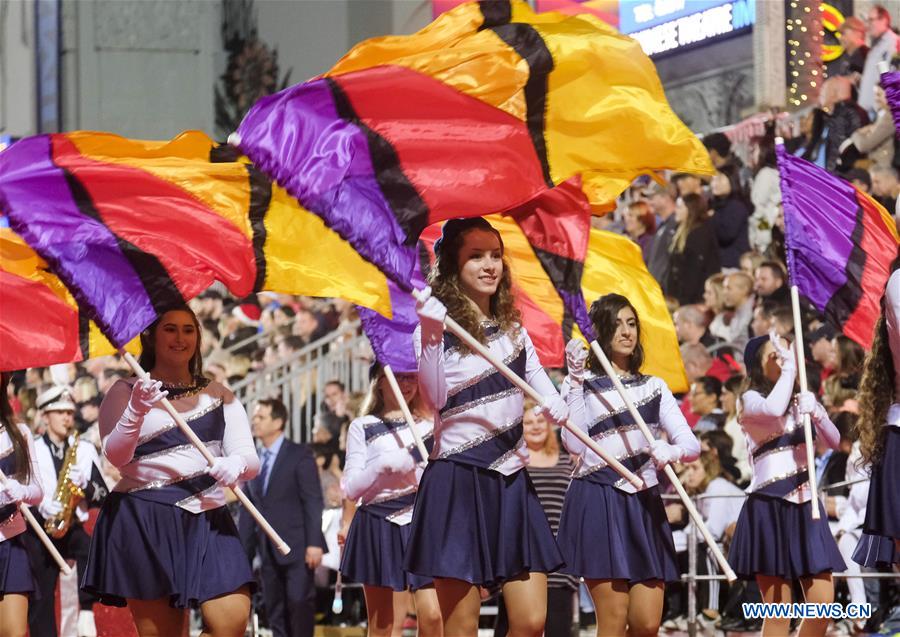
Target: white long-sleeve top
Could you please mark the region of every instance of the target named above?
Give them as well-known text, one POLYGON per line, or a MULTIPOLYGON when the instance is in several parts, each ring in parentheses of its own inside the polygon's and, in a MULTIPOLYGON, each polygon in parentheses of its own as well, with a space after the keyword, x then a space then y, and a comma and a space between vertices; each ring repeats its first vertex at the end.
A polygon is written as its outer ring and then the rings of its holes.
MULTIPOLYGON (((574 382, 568 377, 564 380, 563 393, 570 411, 570 421, 584 431, 604 449, 643 479, 646 489, 658 484, 657 471, 647 451, 648 442, 634 421, 623 400, 608 377, 595 375, 586 370, 583 384, 574 382)), ((668 442, 682 448, 684 461, 690 462, 699 456, 700 444, 688 425, 671 392, 663 380, 654 376, 637 375, 621 379, 636 407, 657 439, 665 431, 668 442)), ((607 466, 605 462, 565 428, 562 433, 563 443, 576 462, 573 478, 581 478, 600 471, 606 471, 615 487, 633 494, 637 489, 607 466)))
MULTIPOLYGON (((722 477, 715 477, 707 486, 702 497, 698 500, 697 507, 709 531, 717 541, 721 541, 728 526, 737 521, 744 503, 744 493, 741 489, 722 477)), ((694 523, 691 519, 689 526, 694 523)))
POLYGON ((839 500, 837 506, 838 521, 835 530, 859 535, 859 528, 864 523, 870 484, 869 479, 869 472, 867 466, 862 463, 862 459, 859 441, 855 441, 847 461, 845 476, 846 481, 864 480, 851 485, 847 497, 839 500))
POLYGON ((886 297, 886 308, 885 319, 887 327, 890 348, 894 366, 894 391, 895 401, 888 410, 887 425, 900 426, 900 270, 896 270, 889 278, 885 293, 886 297))
MULTIPOLYGON (((523 393, 499 373, 494 366, 475 353, 461 355, 456 337, 445 332, 442 339, 423 344, 419 325, 413 337, 419 364, 419 387, 436 411, 434 426, 435 445, 430 457, 434 459, 446 459, 490 469, 509 476, 527 466, 529 455, 522 435, 523 393)), ((488 348, 543 396, 558 393, 541 365, 526 329, 521 326, 515 339, 492 324, 487 324, 485 331, 488 348)))
MULTIPOLYGON (((769 394, 765 397, 755 390, 746 391, 741 398, 740 423, 748 442, 752 477, 747 492, 764 494, 783 498, 796 503, 808 502, 811 498, 807 474, 806 447, 802 423, 793 394, 796 371, 789 367, 782 370, 781 376, 769 394)), ((829 418, 824 407, 817 403, 817 409, 810 415, 817 434, 823 437, 828 447, 837 450, 840 440, 840 434, 829 418)))
MULTIPOLYGON (((40 480, 43 492, 43 505, 45 506, 56 497, 58 478, 53 458, 53 452, 43 436, 36 439, 34 444, 37 462, 40 468, 40 480)), ((84 476, 93 476, 93 468, 96 463, 99 472, 99 456, 93 444, 86 440, 79 439, 76 454, 75 464, 84 476)), ((82 500, 75 509, 75 516, 82 523, 89 519, 88 502, 82 500)), ((74 437, 70 435, 66 443, 69 447, 74 441, 74 437)))
MULTIPOLYGON (((136 436, 127 436, 116 426, 129 401, 135 378, 117 381, 109 391, 100 408, 99 425, 104 454, 121 472, 121 479, 114 488, 115 492, 132 493, 163 488, 207 474, 207 463, 201 454, 178 428, 172 417, 160 406, 153 407, 144 417, 136 436)), ((233 393, 218 382, 212 381, 202 389, 169 398, 175 408, 204 443, 213 457, 241 455, 246 467, 240 478, 245 481, 254 478, 259 470, 259 459, 254 445, 246 412, 233 393)), ((194 513, 225 506, 225 494, 218 482, 175 502, 179 506, 194 513)))
MULTIPOLYGON (((341 486, 345 497, 363 506, 393 500, 416 492, 424 467, 419 463, 408 473, 393 473, 381 470, 379 460, 384 455, 402 449, 413 455, 414 459, 421 460, 408 424, 404 421, 384 420, 374 415, 368 415, 353 420, 348 428, 345 466, 341 480, 341 486)), ((390 516, 390 521, 401 526, 411 522, 413 509, 412 504, 390 516)), ((429 420, 416 420, 416 431, 426 443, 432 437, 433 423, 429 420)))
MULTIPOLYGON (((22 484, 25 488, 26 493, 23 502, 28 505, 34 506, 40 503, 43 493, 40 478, 40 469, 37 459, 32 434, 26 425, 18 423, 18 427, 27 443, 30 468, 30 478, 27 484, 22 484)), ((11 503, 4 506, 0 506, 0 510, 10 508, 9 512, 4 514, 0 520, 0 542, 14 537, 24 532, 26 528, 24 519, 17 505, 11 503)), ((16 470, 12 443, 9 436, 4 427, 0 425, 0 466, 8 479, 13 479, 14 470, 16 470)))

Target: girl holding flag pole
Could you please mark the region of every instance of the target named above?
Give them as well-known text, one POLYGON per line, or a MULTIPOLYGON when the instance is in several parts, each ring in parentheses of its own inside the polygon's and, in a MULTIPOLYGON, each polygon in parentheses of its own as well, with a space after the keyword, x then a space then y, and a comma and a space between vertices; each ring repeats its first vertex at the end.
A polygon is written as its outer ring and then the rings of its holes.
MULTIPOLYGON (((806 603, 832 603, 834 598, 832 572, 845 570, 845 565, 825 517, 813 518, 802 415, 808 414, 819 436, 832 448, 838 448, 840 434, 811 392, 801 392, 795 396, 797 367, 794 351, 773 332, 770 336, 755 337, 748 342, 743 354, 748 376, 738 404, 738 419, 747 438, 751 460, 752 480, 736 526, 729 558, 739 576, 745 579, 755 578, 765 603, 791 603, 792 580, 800 579, 806 603)), ((789 632, 790 618, 765 618, 762 635, 783 635, 789 632)), ((802 635, 825 635, 828 618, 805 618, 800 630, 802 635)))
MULTIPOLYGON (((414 594, 418 624, 418 634, 424 637, 439 637, 441 633, 441 617, 432 579, 404 572, 403 564, 418 485, 422 474, 421 457, 411 430, 381 365, 375 362, 370 372, 371 386, 361 414, 348 428, 346 462, 341 483, 345 497, 352 502, 361 501, 346 533, 340 570, 343 578, 363 584, 368 617, 368 633, 371 637, 398 634, 397 628, 405 616, 406 598, 402 591, 411 590, 414 594)), ((417 432, 424 441, 431 438, 433 422, 422 415, 426 411, 418 395, 417 374, 397 374, 402 399, 409 405, 417 432)))
POLYGON ((581 341, 574 339, 566 347, 569 374, 563 386, 572 421, 644 480, 644 488, 639 490, 624 480, 571 433, 563 430, 563 442, 577 461, 574 477, 567 492, 559 527, 558 541, 566 563, 563 572, 584 578, 596 607, 597 635, 657 635, 662 615, 665 582, 679 580, 674 543, 657 483, 657 469, 676 461, 694 461, 700 454, 700 444, 689 428, 671 392, 660 378, 639 374, 644 360, 639 319, 634 307, 624 296, 609 293, 591 304, 590 317, 599 344, 651 430, 664 431, 668 441, 656 438, 650 445, 627 408, 619 391, 603 370, 597 356, 588 353, 581 341))
POLYGON ((860 414, 858 425, 861 451, 864 459, 872 464, 873 469, 862 536, 853 557, 854 561, 870 567, 900 563, 900 499, 897 495, 897 487, 900 482, 900 256, 892 263, 892 271, 882 301, 882 315, 876 325, 872 348, 866 360, 860 387, 860 414))
POLYGON ((40 503, 43 496, 31 433, 27 426, 14 424, 12 409, 7 396, 7 386, 10 378, 9 374, 4 372, 0 381, 0 469, 5 476, 0 481, 0 637, 25 635, 28 628, 28 599, 37 589, 24 542, 25 521, 20 510, 20 502, 34 506, 40 503))
POLYGON ((197 316, 185 305, 165 312, 141 336, 141 367, 149 370, 151 379, 122 379, 111 387, 101 406, 99 422, 104 455, 123 475, 104 504, 94 530, 88 567, 81 586, 100 596, 102 603, 129 607, 139 635, 180 635, 187 630, 188 608, 200 608, 206 636, 243 636, 250 613, 250 590, 254 580, 234 523, 225 506, 224 487, 254 478, 260 467, 245 409, 227 388, 202 376, 200 332, 197 316), (158 402, 166 396, 215 458, 211 466, 158 402))
POLYGON ((546 517, 526 471, 528 452, 523 440, 523 393, 461 341, 444 331, 444 318, 452 317, 543 395, 544 414, 557 425, 566 419, 567 408, 540 364, 526 330, 522 327, 511 291, 511 275, 503 257, 503 244, 499 233, 483 218, 447 220, 435 245, 436 260, 430 278, 433 291, 420 292, 417 309, 421 322, 414 339, 419 359, 419 388, 428 406, 435 411, 434 448, 419 488, 404 566, 412 574, 434 578, 446 635, 465 637, 477 635, 480 604, 479 586, 501 585, 509 614, 511 637, 538 637, 544 630, 547 601, 547 573, 557 570, 563 562, 546 517))

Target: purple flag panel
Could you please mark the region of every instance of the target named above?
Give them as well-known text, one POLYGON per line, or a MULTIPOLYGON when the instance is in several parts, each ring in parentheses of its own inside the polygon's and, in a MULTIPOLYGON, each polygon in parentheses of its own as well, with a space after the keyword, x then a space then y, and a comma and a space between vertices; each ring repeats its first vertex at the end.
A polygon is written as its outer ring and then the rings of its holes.
MULTIPOLYGON (((393 319, 388 319, 372 310, 359 306, 357 308, 364 330, 371 343, 376 359, 383 365, 389 365, 397 373, 409 373, 418 371, 418 365, 414 349, 412 335, 419 323, 415 308, 415 299, 407 292, 401 289, 388 278, 388 283, 391 299, 393 319)), ((418 260, 415 260, 411 283, 414 288, 421 289, 426 285, 418 260)))
POLYGON ((897 137, 900 137, 900 71, 883 73, 880 78, 881 85, 885 92, 888 105, 892 114, 897 137))

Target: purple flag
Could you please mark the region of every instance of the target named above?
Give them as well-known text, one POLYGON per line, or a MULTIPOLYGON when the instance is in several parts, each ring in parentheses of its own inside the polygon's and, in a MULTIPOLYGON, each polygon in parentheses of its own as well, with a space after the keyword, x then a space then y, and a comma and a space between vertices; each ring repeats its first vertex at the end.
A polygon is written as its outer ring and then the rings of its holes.
MULTIPOLYGON (((397 373, 417 372, 418 366, 414 350, 412 335, 419 323, 418 315, 415 310, 415 299, 388 278, 393 319, 389 319, 370 309, 356 306, 364 330, 371 343, 376 359, 383 365, 389 365, 397 373)), ((418 260, 415 260, 411 283, 414 288, 420 289, 426 285, 418 260)))
POLYGON ((880 204, 848 182, 813 164, 788 153, 781 144, 777 146, 777 157, 783 202, 787 264, 790 280, 805 297, 847 336, 866 348, 870 346, 876 321, 880 313, 880 302, 889 274, 890 264, 897 254, 898 238, 894 220, 880 204))
POLYGON ((892 114, 897 137, 900 137, 900 72, 896 71, 881 74, 880 83, 886 94, 886 100, 892 114))

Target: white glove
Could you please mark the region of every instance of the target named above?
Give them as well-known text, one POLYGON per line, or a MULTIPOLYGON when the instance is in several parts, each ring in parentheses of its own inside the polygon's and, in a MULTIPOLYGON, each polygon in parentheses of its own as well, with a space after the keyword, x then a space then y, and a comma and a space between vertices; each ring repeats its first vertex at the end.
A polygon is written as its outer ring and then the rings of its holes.
POLYGON ((657 469, 660 470, 666 465, 679 461, 682 457, 684 452, 681 448, 659 439, 652 442, 647 449, 657 469))
POLYGON ((87 610, 80 610, 77 621, 77 634, 81 637, 97 637, 97 631, 93 611, 87 610))
POLYGON ((588 351, 581 340, 573 337, 568 343, 565 349, 566 359, 569 374, 569 378, 576 383, 581 383, 583 378, 585 365, 588 355, 588 351))
POLYGON ((157 380, 147 379, 138 379, 134 384, 128 406, 132 413, 139 418, 142 418, 159 400, 168 395, 167 391, 162 390, 162 382, 157 380))
POLYGON ((412 455, 405 449, 398 449, 384 453, 378 457, 378 467, 379 473, 400 474, 404 474, 413 470, 416 464, 412 455))
POLYGON ((782 345, 782 340, 773 329, 769 333, 769 337, 777 355, 779 364, 783 372, 785 371, 792 372, 796 371, 796 360, 793 345, 787 348, 782 345))
POLYGON ((542 397, 542 404, 535 406, 534 411, 535 415, 543 415, 554 424, 561 425, 568 417, 568 406, 558 393, 542 397))
POLYGON ((0 506, 5 506, 12 503, 18 503, 25 499, 26 495, 26 488, 16 480, 8 477, 5 484, 0 484, 0 506))
POLYGON ((818 402, 814 394, 809 391, 798 393, 798 398, 797 405, 799 414, 814 414, 816 411, 818 406, 818 402))
POLYGON ((89 476, 81 468, 76 465, 71 465, 69 472, 69 478, 78 488, 84 489, 88 484, 89 476))
POLYGON ((246 463, 243 457, 239 455, 232 455, 223 457, 216 457, 208 470, 208 474, 221 484, 227 487, 234 487, 238 482, 240 477, 246 469, 246 463))
POLYGON ((429 286, 420 291, 416 306, 416 312, 420 319, 423 341, 428 340, 426 337, 433 338, 442 334, 444 329, 444 322, 447 312, 446 306, 439 300, 432 296, 432 292, 429 286))
POLYGON ((61 512, 63 507, 58 501, 50 499, 44 499, 38 507, 38 510, 42 517, 49 519, 61 512))

